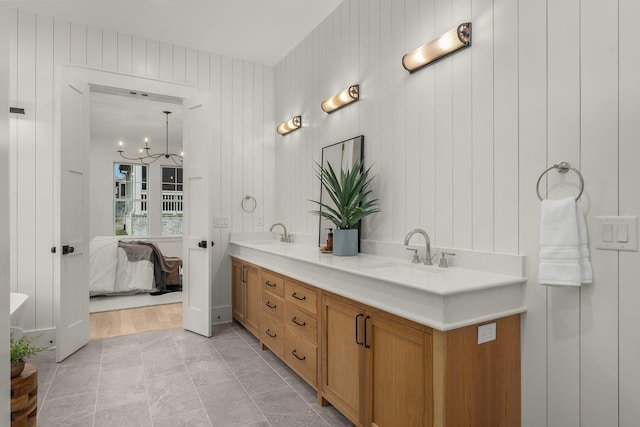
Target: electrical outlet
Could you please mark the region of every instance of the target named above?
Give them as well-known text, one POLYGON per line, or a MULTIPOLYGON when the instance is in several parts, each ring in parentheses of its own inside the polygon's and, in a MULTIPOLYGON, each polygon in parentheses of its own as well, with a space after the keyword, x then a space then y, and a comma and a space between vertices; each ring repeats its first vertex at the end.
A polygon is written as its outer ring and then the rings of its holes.
POLYGON ((256 219, 256 227, 261 228, 262 228, 264 224, 263 223, 263 218, 262 216, 258 216, 256 219))
POLYGON ((491 324, 486 324, 478 327, 478 344, 482 344, 488 342, 496 340, 496 323, 489 323, 491 324))

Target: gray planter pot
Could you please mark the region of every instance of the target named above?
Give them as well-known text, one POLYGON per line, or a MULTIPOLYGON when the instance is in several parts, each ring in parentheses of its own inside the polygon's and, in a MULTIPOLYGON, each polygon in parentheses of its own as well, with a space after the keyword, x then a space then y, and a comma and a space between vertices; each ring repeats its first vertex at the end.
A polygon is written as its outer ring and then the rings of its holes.
POLYGON ((335 229, 333 232, 334 235, 333 240, 333 255, 338 256, 356 256, 358 253, 358 229, 335 229))

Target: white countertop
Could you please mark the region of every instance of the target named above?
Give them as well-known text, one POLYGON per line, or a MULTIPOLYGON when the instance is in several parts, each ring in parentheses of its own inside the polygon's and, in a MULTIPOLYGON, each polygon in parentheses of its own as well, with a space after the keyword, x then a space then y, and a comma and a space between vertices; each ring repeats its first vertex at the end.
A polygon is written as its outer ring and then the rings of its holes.
POLYGON ((230 242, 230 254, 235 257, 311 285, 389 312, 436 329, 445 331, 526 311, 523 303, 526 278, 454 267, 443 269, 436 266, 426 266, 395 258, 364 254, 353 257, 339 257, 319 252, 318 247, 302 244, 291 244, 270 240, 242 240, 230 242))

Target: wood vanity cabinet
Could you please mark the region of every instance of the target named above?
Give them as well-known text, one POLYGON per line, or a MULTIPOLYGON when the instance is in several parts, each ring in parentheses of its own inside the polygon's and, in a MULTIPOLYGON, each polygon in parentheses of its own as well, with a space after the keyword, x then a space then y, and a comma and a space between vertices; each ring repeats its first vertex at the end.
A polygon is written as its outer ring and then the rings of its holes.
POLYGON ((443 427, 447 426, 500 427, 516 427, 520 425, 520 315, 516 314, 482 323, 496 323, 497 339, 478 345, 478 324, 443 332, 407 320, 351 300, 322 291, 321 312, 321 380, 319 388, 321 403, 330 402, 356 425, 382 427, 409 426, 443 427))
POLYGON ((520 423, 520 315, 516 314, 447 331, 440 331, 298 281, 232 257, 233 275, 233 317, 257 337, 263 349, 267 347, 316 390, 320 404, 331 403, 357 426, 376 427, 486 427, 518 427, 520 423), (478 345, 478 326, 489 323, 496 324, 496 339, 478 345))
POLYGON ((257 337, 259 334, 260 308, 260 301, 259 268, 251 264, 236 259, 232 259, 232 313, 234 318, 257 337))
POLYGON ((322 354, 321 397, 329 401, 356 425, 377 426, 431 426, 433 417, 432 376, 432 340, 431 329, 340 297, 323 292, 321 305, 323 329, 322 334, 322 354))

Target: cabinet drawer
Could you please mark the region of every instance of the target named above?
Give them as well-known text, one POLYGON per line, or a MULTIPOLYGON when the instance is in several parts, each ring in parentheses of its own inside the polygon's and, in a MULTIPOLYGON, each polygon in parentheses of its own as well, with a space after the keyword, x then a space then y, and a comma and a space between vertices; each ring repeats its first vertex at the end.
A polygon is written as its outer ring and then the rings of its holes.
POLYGON ((285 281, 285 297, 286 301, 294 303, 297 306, 304 309, 313 314, 317 314, 317 294, 316 289, 307 287, 295 282, 285 281))
POLYGON ((264 345, 266 345, 270 350, 281 358, 284 356, 284 342, 285 338, 284 331, 284 326, 282 322, 268 315, 262 316, 261 333, 260 337, 264 345))
POLYGON ((261 274, 261 278, 262 286, 263 290, 270 292, 282 298, 284 294, 284 279, 268 271, 263 270, 261 274))
POLYGON ((268 292, 262 291, 262 312, 272 316, 280 321, 284 320, 285 305, 283 299, 276 296, 268 292))
POLYGON ((317 388, 317 370, 316 347, 288 328, 285 328, 285 360, 291 368, 313 387, 317 388))
POLYGON ((317 344, 317 320, 312 316, 294 307, 293 304, 287 302, 285 308, 285 325, 286 325, 295 331, 300 335, 305 338, 311 343, 315 345, 317 344))

